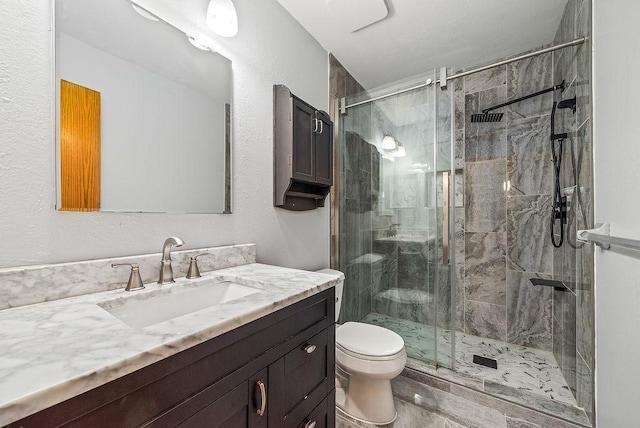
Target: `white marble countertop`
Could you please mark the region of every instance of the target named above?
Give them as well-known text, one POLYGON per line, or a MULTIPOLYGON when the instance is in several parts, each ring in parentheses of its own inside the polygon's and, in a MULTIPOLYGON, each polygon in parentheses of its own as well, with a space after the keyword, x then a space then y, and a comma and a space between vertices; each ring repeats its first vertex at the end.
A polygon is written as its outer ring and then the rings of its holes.
POLYGON ((97 305, 120 297, 129 298, 189 282, 183 278, 170 285, 145 284, 146 290, 131 292, 116 290, 96 293, 0 311, 0 427, 68 399, 252 321, 336 285, 338 279, 323 274, 253 263, 204 273, 203 277, 222 280, 234 280, 260 289, 258 293, 166 321, 141 329, 132 328, 97 305))

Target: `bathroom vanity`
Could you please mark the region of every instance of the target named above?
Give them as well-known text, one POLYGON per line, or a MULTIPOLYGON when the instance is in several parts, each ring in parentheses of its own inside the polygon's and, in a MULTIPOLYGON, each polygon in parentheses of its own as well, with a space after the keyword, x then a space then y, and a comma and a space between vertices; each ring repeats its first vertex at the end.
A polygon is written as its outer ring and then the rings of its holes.
POLYGON ((0 346, 7 350, 0 361, 0 426, 17 427, 67 426, 118 427, 140 426, 161 427, 333 427, 335 423, 334 371, 335 367, 335 279, 326 275, 253 263, 207 272, 201 279, 191 281, 181 278, 173 285, 148 285, 142 292, 108 291, 0 311, 0 322, 10 330, 0 333, 0 346), (136 328, 128 324, 135 322, 116 314, 114 308, 167 297, 175 299, 204 287, 215 287, 230 281, 241 287, 256 289, 249 294, 203 309, 136 328), (26 330, 21 334, 14 329, 21 325, 26 330), (27 348, 35 355, 23 355, 27 348))

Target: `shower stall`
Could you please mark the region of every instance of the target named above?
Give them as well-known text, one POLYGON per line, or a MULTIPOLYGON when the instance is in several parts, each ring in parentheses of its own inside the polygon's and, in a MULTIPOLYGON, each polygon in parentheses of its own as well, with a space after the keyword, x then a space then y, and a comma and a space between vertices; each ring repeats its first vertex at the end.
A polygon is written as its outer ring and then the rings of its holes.
POLYGON ((590 247, 577 242, 574 231, 591 225, 590 83, 584 68, 589 69, 588 42, 583 37, 473 70, 448 76, 444 69, 365 92, 339 63, 332 59, 332 93, 335 98, 337 184, 335 194, 333 265, 346 274, 341 322, 356 321, 385 326, 403 337, 409 358, 408 367, 465 384, 491 394, 588 426, 593 416, 593 338, 590 247), (563 146, 554 146, 551 129, 553 104, 576 97, 579 111, 554 110, 556 132, 566 133, 563 146), (566 208, 563 228, 553 228, 552 193, 560 181, 566 208), (481 120, 477 115, 489 107, 506 103, 492 114, 495 120, 481 120), (549 235, 563 230, 565 245, 556 249, 549 235), (564 165, 558 168, 549 160, 564 152, 564 165))

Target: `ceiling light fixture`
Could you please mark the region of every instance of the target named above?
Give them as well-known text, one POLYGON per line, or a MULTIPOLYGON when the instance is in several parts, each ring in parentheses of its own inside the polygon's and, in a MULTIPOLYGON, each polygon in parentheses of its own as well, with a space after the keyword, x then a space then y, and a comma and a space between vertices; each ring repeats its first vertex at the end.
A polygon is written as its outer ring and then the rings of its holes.
POLYGON ((132 8, 140 15, 145 18, 152 21, 159 21, 159 19, 155 16, 149 12, 137 5, 133 3, 131 3, 132 8))
POLYGON ((205 51, 209 51, 211 49, 199 41, 195 38, 187 35, 188 40, 192 45, 198 49, 205 51))
POLYGON ((206 23, 209 28, 217 34, 224 37, 232 37, 236 35, 238 31, 238 18, 236 10, 232 0, 210 0, 207 10, 206 19, 206 23))

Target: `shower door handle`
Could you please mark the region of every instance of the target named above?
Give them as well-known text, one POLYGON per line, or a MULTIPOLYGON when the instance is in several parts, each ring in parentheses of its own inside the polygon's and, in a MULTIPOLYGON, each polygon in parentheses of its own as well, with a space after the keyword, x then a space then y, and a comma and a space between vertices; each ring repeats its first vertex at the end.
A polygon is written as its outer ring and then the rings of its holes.
POLYGON ((443 172, 443 198, 442 225, 443 259, 443 265, 448 267, 449 263, 449 182, 450 172, 443 172))

